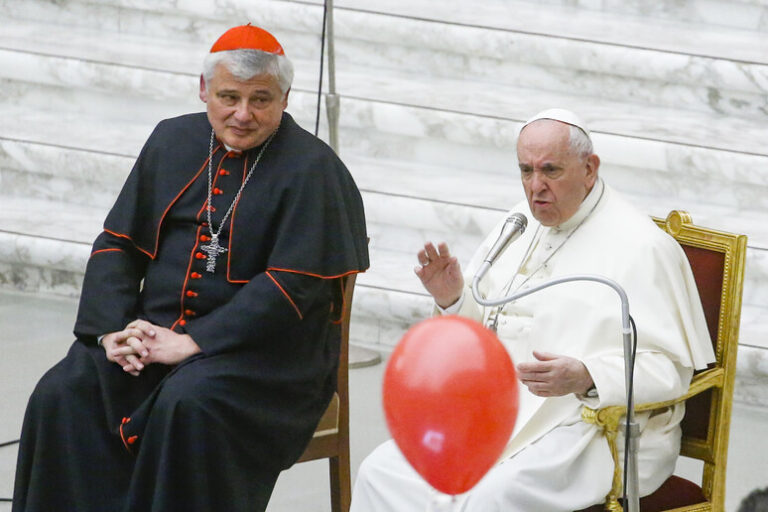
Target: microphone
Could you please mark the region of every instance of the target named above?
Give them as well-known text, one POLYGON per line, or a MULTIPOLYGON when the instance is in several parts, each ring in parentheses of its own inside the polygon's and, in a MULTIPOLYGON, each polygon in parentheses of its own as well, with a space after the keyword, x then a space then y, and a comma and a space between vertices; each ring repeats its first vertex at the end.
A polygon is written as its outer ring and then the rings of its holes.
POLYGON ((489 251, 482 264, 476 273, 473 280, 478 281, 482 278, 496 260, 507 247, 510 243, 520 237, 525 231, 528 222, 526 216, 521 213, 512 213, 506 220, 496 241, 489 251))

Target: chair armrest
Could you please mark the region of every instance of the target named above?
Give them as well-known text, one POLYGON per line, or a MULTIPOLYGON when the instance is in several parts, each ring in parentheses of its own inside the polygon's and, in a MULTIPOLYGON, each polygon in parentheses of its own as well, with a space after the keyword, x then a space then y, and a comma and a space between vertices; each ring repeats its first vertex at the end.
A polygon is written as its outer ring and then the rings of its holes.
MULTIPOLYGON (((606 498, 605 509, 613 512, 622 510, 618 500, 622 489, 622 465, 619 459, 617 437, 621 420, 626 414, 626 406, 610 406, 599 409, 594 409, 584 406, 582 410, 582 420, 588 423, 594 424, 601 429, 606 437, 614 463, 614 473, 611 491, 606 498)), ((635 412, 644 412, 662 409, 678 404, 710 388, 723 386, 724 378, 724 370, 720 368, 712 368, 694 376, 689 386, 689 390, 683 395, 674 399, 658 402, 640 404, 635 406, 635 412)))
POLYGON ((724 370, 721 368, 713 368, 705 371, 694 376, 689 386, 688 392, 681 396, 675 399, 665 401, 642 404, 635 407, 635 412, 640 412, 651 411, 668 407, 682 402, 708 389, 715 387, 722 387, 724 380, 724 370))
MULTIPOLYGON (((640 404, 635 406, 635 412, 646 412, 666 408, 685 401, 693 396, 713 387, 722 387, 724 378, 724 370, 720 368, 712 368, 694 376, 689 386, 689 390, 684 395, 670 400, 640 404)), ((610 406, 600 409, 594 409, 584 406, 582 410, 582 419, 587 422, 595 424, 605 430, 617 431, 622 417, 626 414, 626 406, 610 406)))

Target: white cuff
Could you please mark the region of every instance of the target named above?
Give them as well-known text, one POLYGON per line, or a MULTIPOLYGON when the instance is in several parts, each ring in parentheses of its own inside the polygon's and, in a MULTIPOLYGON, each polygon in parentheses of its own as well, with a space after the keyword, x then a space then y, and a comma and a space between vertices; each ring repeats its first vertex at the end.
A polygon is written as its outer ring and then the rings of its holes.
POLYGON ((438 311, 443 315, 448 315, 457 314, 461 308, 464 301, 464 294, 462 294, 458 300, 453 304, 447 307, 448 308, 443 308, 436 303, 435 304, 438 311))

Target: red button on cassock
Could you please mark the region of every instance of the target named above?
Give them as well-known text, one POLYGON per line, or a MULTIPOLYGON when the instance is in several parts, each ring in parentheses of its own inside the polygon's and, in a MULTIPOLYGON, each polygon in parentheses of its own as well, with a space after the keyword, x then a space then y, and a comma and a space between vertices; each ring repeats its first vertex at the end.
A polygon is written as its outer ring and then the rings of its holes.
POLYGON ((134 444, 137 440, 138 438, 139 437, 134 435, 134 436, 129 437, 127 440, 128 444, 134 444))
POLYGON ((196 272, 192 272, 190 275, 191 278, 194 279, 199 279, 203 276, 201 274, 196 272))
POLYGON ((219 195, 223 194, 223 190, 217 187, 213 189, 213 194, 215 195, 219 195))
POLYGON ((179 325, 183 326, 186 325, 186 320, 183 320, 183 319, 179 321, 179 325))
POLYGON ((206 242, 212 239, 207 235, 202 235, 199 237, 200 241, 205 242, 206 242))
POLYGON ((190 309, 186 309, 184 312, 185 315, 188 316, 193 316, 197 313, 196 312, 190 309))
POLYGON ((223 169, 222 168, 219 172, 220 175, 225 176, 230 174, 230 172, 223 169))
POLYGON ((201 259, 206 259, 207 256, 203 253, 201 252, 197 252, 195 255, 196 259, 203 260, 201 259))
POLYGON ((198 293, 191 290, 189 290, 186 292, 186 296, 189 297, 197 297, 198 295, 198 293))

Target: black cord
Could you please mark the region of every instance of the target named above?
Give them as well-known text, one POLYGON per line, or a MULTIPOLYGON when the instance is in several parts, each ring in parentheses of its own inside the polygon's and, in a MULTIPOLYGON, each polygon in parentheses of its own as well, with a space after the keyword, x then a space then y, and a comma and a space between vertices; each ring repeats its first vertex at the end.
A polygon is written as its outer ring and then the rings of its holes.
MULTIPOLYGON (((630 407, 634 408, 634 403, 627 403, 625 438, 624 469, 623 480, 623 506, 626 507, 627 501, 627 489, 629 454, 630 439, 629 430, 630 426, 629 417, 630 419, 629 411, 630 407)), ((635 360, 637 348, 637 330, 635 322, 630 314, 629 319, 633 333, 633 341, 632 352, 630 362, 629 375, 630 373, 628 394, 629 398, 633 396, 635 360)))
POLYGON ((327 4, 327 0, 324 0, 321 42, 320 65, 317 102, 316 113, 316 118, 314 134, 316 136, 318 135, 321 106, 324 60, 324 51, 326 35, 327 4))
MULTIPOLYGON (((0 444, 0 448, 11 446, 17 444, 19 444, 20 440, 16 439, 14 440, 2 442, 0 444)), ((14 500, 11 498, 0 497, 0 502, 11 502, 14 500)))

